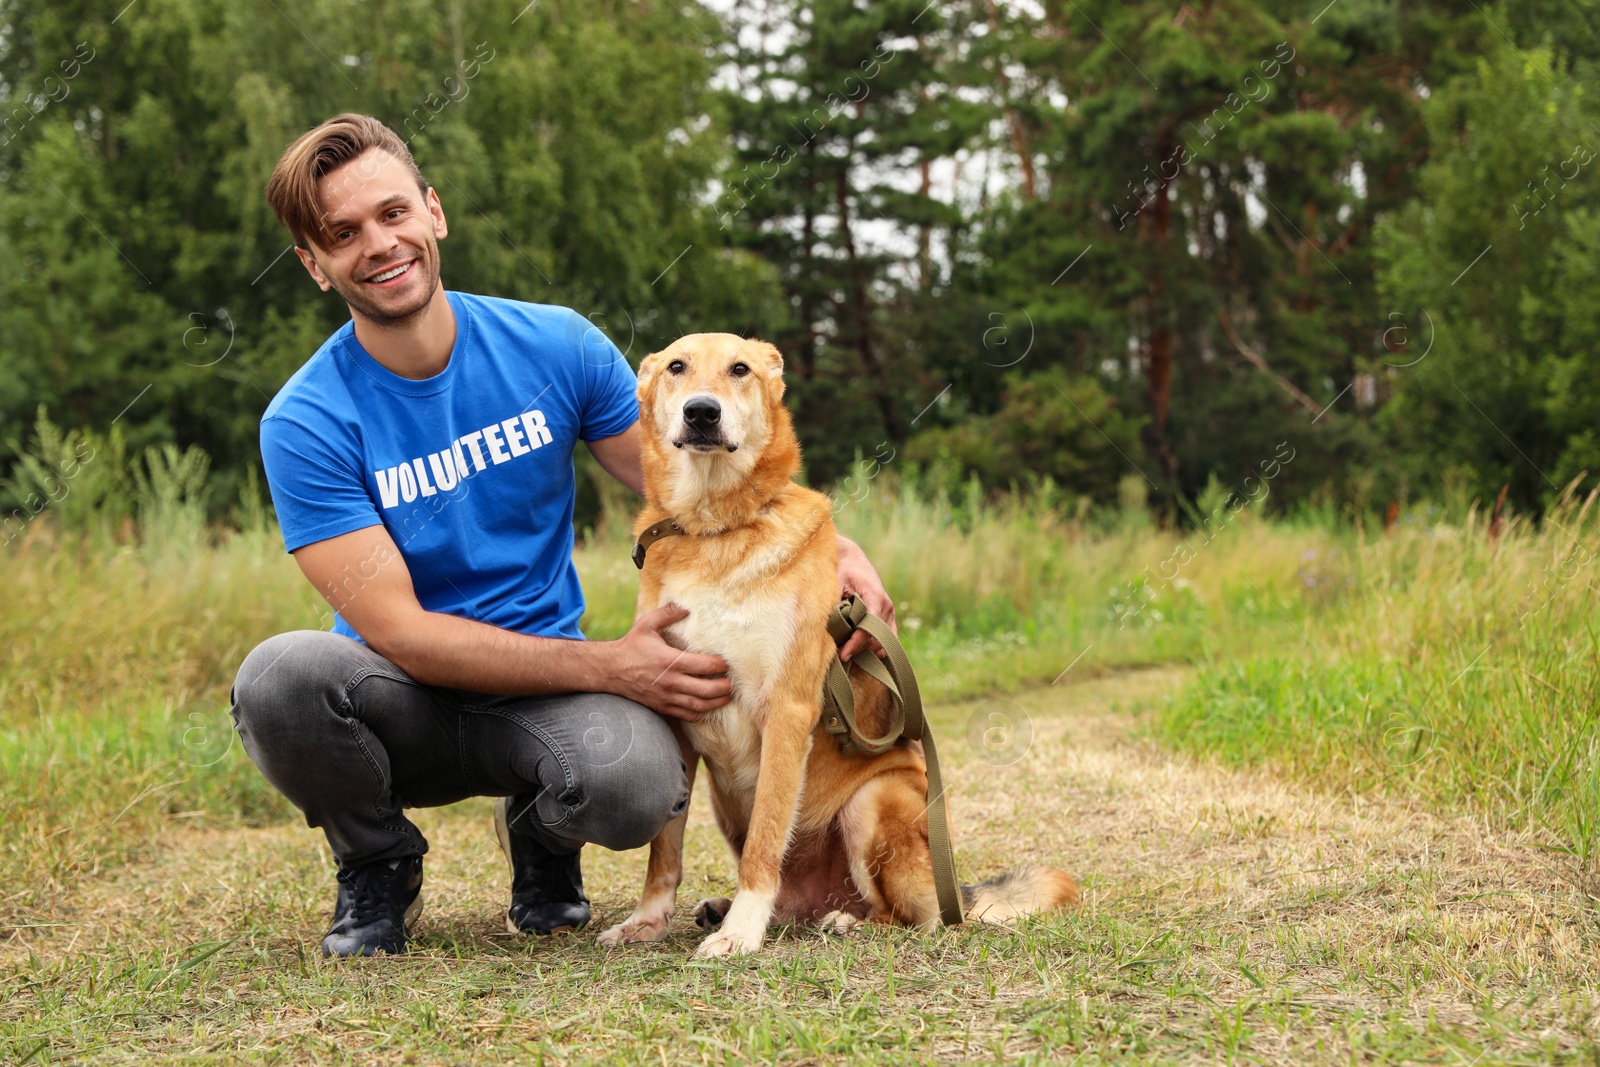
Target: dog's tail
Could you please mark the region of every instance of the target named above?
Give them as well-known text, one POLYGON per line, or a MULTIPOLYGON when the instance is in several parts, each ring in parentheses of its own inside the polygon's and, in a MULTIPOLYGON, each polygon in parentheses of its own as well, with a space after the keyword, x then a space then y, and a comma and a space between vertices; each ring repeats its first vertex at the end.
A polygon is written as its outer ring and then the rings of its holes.
POLYGON ((1070 876, 1059 869, 1048 867, 1033 867, 1014 872, 1007 872, 973 886, 961 886, 961 895, 964 919, 974 922, 1004 923, 1030 914, 1067 907, 1075 903, 1079 896, 1078 886, 1070 876))

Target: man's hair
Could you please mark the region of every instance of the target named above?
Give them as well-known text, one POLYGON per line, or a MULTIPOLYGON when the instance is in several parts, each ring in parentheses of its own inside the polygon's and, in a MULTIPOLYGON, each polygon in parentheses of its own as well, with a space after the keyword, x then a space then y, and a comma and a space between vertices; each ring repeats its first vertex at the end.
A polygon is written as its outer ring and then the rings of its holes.
POLYGON ((371 116, 345 112, 322 123, 295 140, 279 159, 266 187, 266 199, 281 222, 289 229, 297 246, 307 248, 308 238, 326 246, 326 225, 318 193, 318 180, 375 148, 384 150, 407 166, 424 195, 429 188, 404 141, 391 129, 371 116))

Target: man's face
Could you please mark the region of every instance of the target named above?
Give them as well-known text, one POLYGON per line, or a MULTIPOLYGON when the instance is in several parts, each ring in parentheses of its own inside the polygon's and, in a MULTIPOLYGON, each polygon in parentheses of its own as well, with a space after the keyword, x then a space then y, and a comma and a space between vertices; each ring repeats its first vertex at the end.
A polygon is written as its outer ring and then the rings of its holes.
POLYGON ((433 298, 441 279, 437 241, 447 235, 446 220, 435 192, 423 193, 408 168, 387 152, 373 148, 318 181, 319 197, 329 232, 311 239, 311 250, 296 248, 296 253, 323 291, 333 290, 346 300, 353 312, 379 325, 392 326, 423 310, 433 298))

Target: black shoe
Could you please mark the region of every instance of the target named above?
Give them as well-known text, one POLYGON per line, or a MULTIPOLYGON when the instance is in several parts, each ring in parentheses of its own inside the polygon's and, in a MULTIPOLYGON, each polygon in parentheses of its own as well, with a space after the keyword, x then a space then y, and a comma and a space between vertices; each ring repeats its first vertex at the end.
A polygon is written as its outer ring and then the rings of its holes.
POLYGON ((422 856, 410 856, 391 861, 379 861, 351 869, 341 868, 337 874, 339 889, 333 926, 322 942, 323 956, 371 956, 381 952, 396 956, 406 951, 407 927, 421 912, 422 856))
POLYGON ((512 798, 500 798, 495 805, 494 822, 497 838, 510 866, 512 883, 512 902, 507 912, 506 927, 512 933, 534 932, 543 935, 573 931, 587 924, 590 918, 589 900, 583 893, 579 851, 561 856, 554 855, 532 836, 511 830, 508 814, 512 798))

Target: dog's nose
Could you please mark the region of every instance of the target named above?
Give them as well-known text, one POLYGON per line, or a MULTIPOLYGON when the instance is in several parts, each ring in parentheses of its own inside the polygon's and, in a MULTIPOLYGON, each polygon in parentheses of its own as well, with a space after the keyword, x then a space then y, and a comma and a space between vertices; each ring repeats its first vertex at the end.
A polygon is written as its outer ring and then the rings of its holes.
POLYGON ((686 401, 683 407, 684 419, 697 430, 707 431, 717 426, 720 419, 720 404, 715 398, 704 396, 697 396, 686 401))

